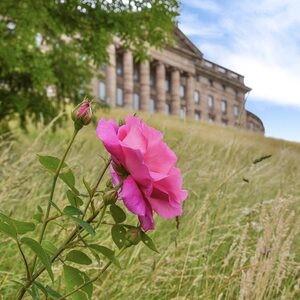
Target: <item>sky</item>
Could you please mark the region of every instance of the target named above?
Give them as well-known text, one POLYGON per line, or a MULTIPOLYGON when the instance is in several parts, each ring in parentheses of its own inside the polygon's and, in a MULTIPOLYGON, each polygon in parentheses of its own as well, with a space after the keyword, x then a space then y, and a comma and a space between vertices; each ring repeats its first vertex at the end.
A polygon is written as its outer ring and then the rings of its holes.
POLYGON ((245 84, 253 89, 247 99, 246 108, 256 114, 263 120, 266 130, 266 136, 300 142, 300 0, 182 0, 181 11, 179 22, 179 27, 203 53, 205 58, 221 65, 245 76, 245 84))

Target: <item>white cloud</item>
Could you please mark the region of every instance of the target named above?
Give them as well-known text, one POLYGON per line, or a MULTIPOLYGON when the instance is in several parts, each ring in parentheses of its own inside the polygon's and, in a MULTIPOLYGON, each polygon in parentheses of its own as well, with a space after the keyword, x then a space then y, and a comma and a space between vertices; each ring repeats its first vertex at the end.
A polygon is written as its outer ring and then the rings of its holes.
POLYGON ((201 22, 197 16, 198 15, 196 15, 192 13, 187 13, 181 16, 181 25, 180 27, 183 32, 187 35, 194 36, 192 37, 213 38, 219 37, 223 34, 220 29, 213 25, 207 24, 205 22, 201 22))
MULTIPOLYGON (((193 17, 181 18, 181 27, 185 33, 190 34, 205 56, 224 66, 232 69, 244 75, 247 84, 252 88, 251 97, 262 100, 284 105, 292 105, 300 107, 300 12, 300 0, 282 0, 246 0, 244 1, 233 1, 221 8, 215 17, 206 19, 207 15, 195 11, 189 12, 193 17), (196 27, 200 30, 206 26, 210 29, 204 35, 198 34, 192 35, 196 27)), ((190 7, 190 1, 186 1, 190 7)))

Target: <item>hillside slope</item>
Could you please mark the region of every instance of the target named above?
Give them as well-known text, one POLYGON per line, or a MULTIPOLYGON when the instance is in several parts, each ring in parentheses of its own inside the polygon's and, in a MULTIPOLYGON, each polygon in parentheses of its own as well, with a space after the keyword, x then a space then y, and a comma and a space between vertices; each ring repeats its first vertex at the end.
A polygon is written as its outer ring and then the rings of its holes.
MULTIPOLYGON (((121 261, 125 269, 119 270, 112 267, 102 279, 96 283, 97 299, 260 299, 296 299, 300 289, 296 273, 300 266, 295 253, 299 250, 298 234, 299 224, 298 209, 300 202, 300 145, 283 141, 271 139, 235 129, 206 124, 184 121, 172 117, 141 115, 147 122, 163 131, 167 141, 177 154, 184 177, 184 185, 189 191, 189 197, 184 206, 184 213, 177 230, 174 221, 166 221, 157 218, 157 229, 151 234, 161 254, 155 254, 141 245, 129 250, 121 261), (267 155, 273 156, 254 165, 253 161, 267 155)), ((1 209, 20 219, 24 219, 31 214, 37 204, 45 205, 48 196, 50 178, 39 166, 34 153, 42 153, 60 156, 72 129, 70 125, 52 134, 51 127, 30 130, 28 136, 16 131, 17 140, 10 142, 2 141, 0 156, 0 189, 1 209)), ((105 155, 102 145, 95 137, 94 127, 90 126, 82 130, 68 160, 75 172, 92 181, 99 169, 101 162, 98 155, 105 155)), ((0 262, 0 294, 6 299, 12 299, 16 286, 11 280, 15 269, 19 268, 16 248, 5 241, 0 244, 1 257, 0 262)), ((123 111, 115 110, 111 112, 98 112, 99 116, 119 118, 125 115, 123 111)), ((65 197, 57 191, 55 200, 58 204, 66 201, 65 197)), ((104 245, 111 245, 110 238, 103 232, 101 236, 104 245)), ((49 236, 57 241, 57 232, 50 232, 49 236)), ((65 189, 63 185, 58 185, 61 192, 65 189)), ((62 228, 60 236, 66 234, 62 228)), ((61 282, 56 282, 57 288, 61 282)))

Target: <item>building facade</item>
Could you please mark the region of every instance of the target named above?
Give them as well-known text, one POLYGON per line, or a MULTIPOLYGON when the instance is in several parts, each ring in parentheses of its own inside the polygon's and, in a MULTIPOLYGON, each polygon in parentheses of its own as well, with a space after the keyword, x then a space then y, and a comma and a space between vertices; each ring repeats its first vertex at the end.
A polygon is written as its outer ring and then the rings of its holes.
POLYGON ((175 28, 176 43, 171 46, 167 46, 162 50, 150 49, 150 60, 139 63, 135 62, 132 52, 122 48, 122 43, 117 41, 108 48, 109 58, 109 63, 101 69, 103 79, 93 79, 92 88, 95 98, 104 101, 112 107, 121 107, 153 113, 157 112, 163 114, 180 116, 182 118, 187 118, 222 124, 226 126, 233 126, 264 133, 264 127, 262 121, 252 113, 245 109, 245 96, 251 89, 245 85, 243 76, 205 59, 202 53, 179 29, 175 28))

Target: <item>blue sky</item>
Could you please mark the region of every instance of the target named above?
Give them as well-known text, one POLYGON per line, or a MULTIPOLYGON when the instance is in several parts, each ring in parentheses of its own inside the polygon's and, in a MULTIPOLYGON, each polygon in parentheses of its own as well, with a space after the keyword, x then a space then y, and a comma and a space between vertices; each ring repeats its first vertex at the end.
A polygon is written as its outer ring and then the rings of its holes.
POLYGON ((266 135, 279 138, 300 142, 300 0, 182 0, 181 13, 179 21, 179 27, 201 50, 206 58, 245 76, 245 83, 253 89, 248 97, 247 108, 262 118, 266 128, 266 135))

